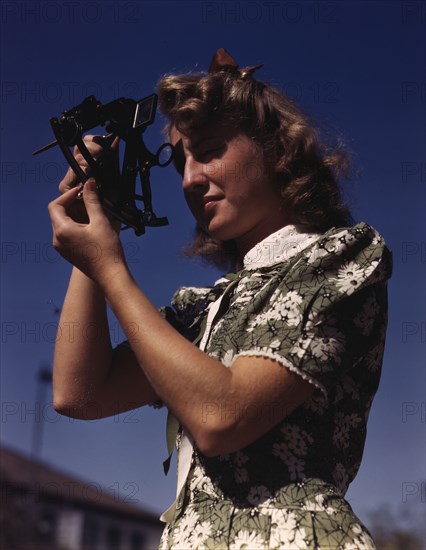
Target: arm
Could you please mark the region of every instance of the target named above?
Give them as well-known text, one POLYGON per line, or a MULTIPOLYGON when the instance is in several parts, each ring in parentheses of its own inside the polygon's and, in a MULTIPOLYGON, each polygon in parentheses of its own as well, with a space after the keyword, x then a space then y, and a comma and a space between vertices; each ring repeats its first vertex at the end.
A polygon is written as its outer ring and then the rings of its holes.
POLYGON ((259 357, 240 357, 228 368, 198 349, 167 324, 128 274, 124 272, 118 280, 107 285, 105 291, 112 308, 123 326, 131 322, 136 323, 137 330, 132 339, 132 348, 152 387, 191 434, 201 452, 209 457, 236 451, 255 441, 289 414, 313 393, 315 387, 273 360, 259 357))
MULTIPOLYGON (((235 451, 256 440, 309 397, 314 389, 312 385, 268 358, 240 357, 230 369, 201 351, 172 328, 161 316, 135 283, 124 260, 118 237, 102 211, 93 182, 89 181, 85 186, 83 195, 89 218, 89 224, 78 224, 66 215, 75 198, 75 191, 71 190, 49 205, 54 231, 54 245, 59 252, 76 265, 97 284, 106 298, 124 330, 131 327, 128 335, 137 362, 156 395, 161 398, 191 434, 201 452, 210 456, 235 451), (89 243, 97 243, 101 252, 96 261, 90 262, 83 252, 89 243), (229 410, 241 410, 245 414, 221 414, 229 410), (286 408, 271 405, 284 403, 286 408), (258 414, 263 410, 268 410, 268 414, 258 414), (211 414, 213 408, 218 414, 211 414)), ((116 372, 123 392, 127 387, 121 371, 116 372)))
MULTIPOLYGON (((83 419, 104 418, 155 401, 157 398, 129 348, 122 346, 115 349, 111 346, 104 294, 97 284, 78 269, 74 267, 71 277, 61 316, 57 341, 55 348, 53 383, 54 405, 56 410, 63 414, 83 419)), ((118 170, 118 138, 112 144, 110 156, 105 157, 105 168, 111 178, 116 177, 118 170)), ((105 146, 105 136, 86 136, 84 140, 87 148, 94 158, 98 158, 105 146)), ((83 200, 74 200, 68 211, 68 215, 75 221, 86 223, 88 219, 83 200)), ((77 182, 74 171, 70 168, 58 187, 62 194, 75 188, 77 182)), ((87 169, 87 163, 77 148, 75 148, 75 158, 83 169, 87 169)), ((87 256, 98 251, 90 242, 83 253, 87 256)), ((75 189, 71 193, 79 192, 75 189)))
POLYGON ((96 284, 75 267, 72 273, 59 324, 60 336, 57 341, 55 349, 53 379, 54 409, 65 415, 83 419, 103 418, 153 402, 157 397, 137 363, 131 350, 125 347, 112 348, 110 341, 105 299, 103 293, 96 284))

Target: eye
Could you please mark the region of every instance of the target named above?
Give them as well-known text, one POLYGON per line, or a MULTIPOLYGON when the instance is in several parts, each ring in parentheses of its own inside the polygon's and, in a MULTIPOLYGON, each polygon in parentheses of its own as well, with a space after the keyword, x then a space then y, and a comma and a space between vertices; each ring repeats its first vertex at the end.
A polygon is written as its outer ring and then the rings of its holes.
POLYGON ((203 153, 206 155, 212 154, 220 150, 222 148, 218 147, 213 147, 211 148, 210 148, 203 153))
POLYGON ((183 176, 185 165, 186 160, 181 140, 179 140, 179 142, 175 144, 174 149, 174 153, 172 162, 176 169, 179 174, 183 176))
POLYGON ((183 176, 185 167, 185 164, 186 160, 184 156, 183 156, 178 155, 174 156, 173 161, 172 161, 175 168, 180 175, 183 176))
POLYGON ((224 144, 220 143, 216 143, 218 144, 211 144, 204 148, 199 151, 197 156, 202 160, 206 161, 213 157, 217 157, 220 156, 224 149, 224 144))

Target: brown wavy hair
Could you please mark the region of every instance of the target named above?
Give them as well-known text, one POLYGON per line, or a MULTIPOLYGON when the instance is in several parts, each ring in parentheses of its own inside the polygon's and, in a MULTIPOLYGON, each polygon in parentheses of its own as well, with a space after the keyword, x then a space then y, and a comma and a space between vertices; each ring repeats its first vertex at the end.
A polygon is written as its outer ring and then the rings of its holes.
MULTIPOLYGON (((238 73, 218 72, 211 74, 195 74, 171 75, 163 77, 158 84, 159 108, 168 119, 167 133, 173 125, 182 133, 187 135, 211 123, 223 122, 247 134, 275 164, 277 180, 286 210, 290 212, 290 222, 299 227, 302 231, 323 232, 334 226, 339 227, 353 225, 353 218, 343 200, 339 179, 349 174, 349 157, 341 145, 330 147, 321 139, 319 129, 280 89, 251 77, 244 80, 238 73)), ((233 241, 222 242, 213 239, 197 224, 193 244, 185 251, 190 255, 199 256, 220 268, 235 267, 237 252, 233 241)))

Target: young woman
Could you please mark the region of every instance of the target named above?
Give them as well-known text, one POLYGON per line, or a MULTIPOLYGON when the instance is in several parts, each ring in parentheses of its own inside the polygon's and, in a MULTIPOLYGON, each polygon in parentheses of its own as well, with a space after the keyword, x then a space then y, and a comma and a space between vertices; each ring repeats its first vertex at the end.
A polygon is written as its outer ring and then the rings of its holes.
MULTIPOLYGON (((162 517, 167 522, 161 548, 374 549, 372 538, 343 497, 359 467, 365 441, 367 417, 379 382, 386 327, 386 282, 391 273, 391 256, 381 236, 365 223, 355 224, 342 201, 337 176, 344 167, 344 157, 322 145, 311 123, 280 91, 253 78, 254 68, 239 70, 234 60, 223 50, 218 50, 207 74, 167 76, 159 84, 160 107, 170 120, 168 132, 175 149, 175 165, 182 177, 183 193, 197 223, 193 252, 231 272, 209 288, 182 288, 177 291, 170 306, 158 312, 133 279, 125 261, 116 226, 104 215, 93 180, 84 185, 85 220, 76 215, 77 190, 67 178, 60 185, 63 194, 49 205, 55 249, 75 265, 60 320, 82 328, 94 322, 104 337, 89 343, 78 329, 72 341, 57 341, 54 369, 54 400, 57 411, 80 418, 103 417, 147 404, 164 405, 178 422, 178 488, 176 501, 162 517), (128 336, 128 341, 112 350, 108 335, 106 304, 111 307, 128 336)), ((87 138, 92 152, 97 155, 99 139, 87 138)))

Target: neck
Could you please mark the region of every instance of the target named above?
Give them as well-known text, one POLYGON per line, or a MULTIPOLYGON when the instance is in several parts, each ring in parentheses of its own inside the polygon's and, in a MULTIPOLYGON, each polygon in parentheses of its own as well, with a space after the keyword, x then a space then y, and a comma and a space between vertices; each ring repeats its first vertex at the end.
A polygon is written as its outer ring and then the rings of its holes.
POLYGON ((235 238, 238 256, 238 264, 242 265, 245 256, 254 246, 268 237, 268 236, 289 224, 290 222, 282 218, 275 220, 270 220, 252 229, 247 233, 236 239, 235 238))

